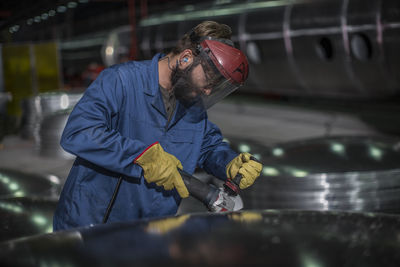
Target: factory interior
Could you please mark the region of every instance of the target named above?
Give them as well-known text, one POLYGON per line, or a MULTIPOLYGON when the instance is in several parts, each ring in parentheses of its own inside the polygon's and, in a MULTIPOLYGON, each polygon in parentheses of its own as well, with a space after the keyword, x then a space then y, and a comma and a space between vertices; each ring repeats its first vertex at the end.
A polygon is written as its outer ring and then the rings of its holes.
MULTIPOLYGON (((312 267, 343 266, 400 266, 400 1, 396 0, 170 0, 56 0, 18 1, 4 0, 0 5, 0 266, 289 266, 312 267), (226 181, 197 166, 193 172, 182 174, 199 183, 209 193, 226 194, 227 207, 219 209, 189 190, 189 197, 180 200, 176 213, 114 222, 98 223, 57 231, 53 227, 53 217, 66 181, 80 157, 66 151, 60 144, 63 131, 71 114, 91 85, 109 69, 136 61, 150 61, 156 53, 168 54, 181 37, 202 21, 215 21, 231 27, 233 45, 246 56, 249 68, 248 78, 243 85, 207 110, 208 120, 218 126, 226 143, 236 153, 250 153, 253 159, 262 164, 260 175, 253 185, 233 194, 227 192, 226 181)), ((118 197, 119 183, 112 195, 105 195, 110 209, 118 197)), ((133 203, 126 203, 125 209, 132 207, 133 203)))

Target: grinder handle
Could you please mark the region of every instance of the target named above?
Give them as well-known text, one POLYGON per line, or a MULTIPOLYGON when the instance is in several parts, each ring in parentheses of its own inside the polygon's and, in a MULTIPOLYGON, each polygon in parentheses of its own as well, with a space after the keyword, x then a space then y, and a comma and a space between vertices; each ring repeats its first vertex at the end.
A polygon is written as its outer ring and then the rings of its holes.
POLYGON ((218 194, 218 190, 215 188, 205 183, 188 173, 178 168, 178 170, 181 175, 185 185, 187 188, 191 196, 192 196, 204 204, 208 209, 215 200, 215 199, 218 194))
MULTIPOLYGON (((240 173, 236 173, 238 174, 232 179, 232 182, 236 185, 238 189, 237 192, 238 192, 240 187, 239 187, 241 179, 243 178, 241 174, 240 173)), ((258 159, 253 156, 251 156, 250 159, 251 160, 255 161, 259 163, 261 163, 258 159)))

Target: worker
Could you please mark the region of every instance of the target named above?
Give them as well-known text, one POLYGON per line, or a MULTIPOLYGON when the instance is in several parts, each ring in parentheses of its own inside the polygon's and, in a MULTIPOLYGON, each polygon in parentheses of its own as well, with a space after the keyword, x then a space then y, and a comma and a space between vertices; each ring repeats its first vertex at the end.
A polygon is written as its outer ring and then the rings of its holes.
POLYGON ((157 54, 149 61, 132 61, 113 66, 104 70, 88 88, 71 113, 61 138, 61 145, 67 151, 77 156, 64 186, 55 212, 53 229, 58 230, 97 224, 101 223, 120 177, 122 178, 118 193, 115 197, 107 222, 116 222, 171 215, 175 214, 182 198, 188 197, 189 193, 178 170, 182 169, 191 174, 198 167, 223 180, 234 177, 238 172, 243 176, 239 187, 243 189, 253 184, 261 170, 261 164, 252 160, 249 153, 236 154, 224 141, 219 128, 208 120, 206 110, 211 106, 238 88, 244 83, 248 75, 248 63, 244 54, 233 46, 230 27, 213 21, 205 21, 195 27, 181 38, 173 49, 167 55, 157 54))

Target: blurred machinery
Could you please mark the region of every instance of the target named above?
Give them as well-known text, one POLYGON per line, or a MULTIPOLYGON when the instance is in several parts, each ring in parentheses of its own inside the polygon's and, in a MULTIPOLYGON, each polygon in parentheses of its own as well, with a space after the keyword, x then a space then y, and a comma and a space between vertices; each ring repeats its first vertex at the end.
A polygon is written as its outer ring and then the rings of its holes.
POLYGON ((61 182, 59 178, 53 175, 40 175, 5 169, 0 169, 0 217, 2 218, 0 224, 0 242, 6 240, 48 232, 52 232, 52 219, 53 215, 61 189, 61 182))
MULTIPOLYGON (((238 47, 245 51, 251 64, 249 80, 245 88, 246 92, 307 97, 351 98, 378 98, 398 94, 400 90, 400 54, 398 48, 400 44, 400 2, 396 0, 373 0, 366 2, 362 0, 304 0, 258 1, 221 1, 205 2, 154 15, 140 21, 137 33, 139 52, 136 58, 149 59, 154 53, 171 49, 180 37, 198 23, 204 20, 213 20, 230 25, 233 31, 233 39, 238 47)), ((130 27, 125 25, 111 32, 103 48, 103 59, 107 66, 128 60, 131 46, 130 27)))
POLYGON ((0 144, 2 140, 7 133, 6 130, 6 107, 8 102, 12 99, 12 95, 9 93, 0 92, 0 144))
POLYGON ((301 140, 283 143, 265 149, 258 155, 264 164, 262 174, 253 187, 243 191, 241 195, 246 209, 290 209, 313 210, 346 210, 370 212, 400 213, 400 139, 392 139, 380 137, 364 136, 336 136, 301 140))
POLYGON ((82 96, 84 94, 82 93, 50 92, 40 94, 27 100, 24 106, 24 117, 21 131, 21 135, 25 138, 32 138, 35 143, 35 150, 42 156, 72 158, 73 156, 62 149, 59 143, 61 136, 69 115, 72 109, 82 96))

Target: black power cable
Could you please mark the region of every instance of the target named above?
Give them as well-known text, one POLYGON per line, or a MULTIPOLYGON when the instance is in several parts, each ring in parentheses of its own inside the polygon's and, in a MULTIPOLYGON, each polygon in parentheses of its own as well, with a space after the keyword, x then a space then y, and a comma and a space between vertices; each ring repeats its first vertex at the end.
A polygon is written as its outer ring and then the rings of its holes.
POLYGON ((102 223, 106 223, 108 220, 110 213, 115 201, 117 195, 122 181, 122 176, 120 176, 118 180, 117 184, 115 188, 111 199, 109 203, 105 214, 103 218, 102 223))

